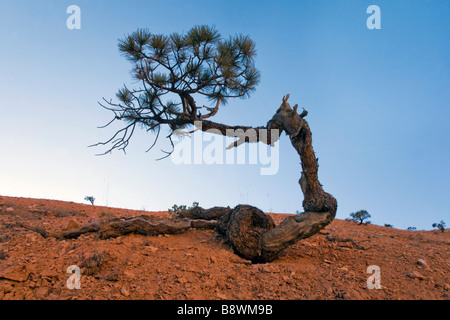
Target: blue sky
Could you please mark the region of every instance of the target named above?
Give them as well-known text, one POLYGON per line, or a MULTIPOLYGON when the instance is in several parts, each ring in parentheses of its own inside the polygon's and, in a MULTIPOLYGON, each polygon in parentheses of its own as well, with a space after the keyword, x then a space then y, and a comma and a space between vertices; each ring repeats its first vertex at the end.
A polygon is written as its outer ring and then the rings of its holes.
POLYGON ((309 110, 308 120, 313 134, 313 144, 320 164, 319 178, 326 191, 331 193, 339 200, 337 218, 345 219, 352 212, 365 208, 372 216, 372 223, 403 228, 431 229, 431 224, 442 219, 449 220, 450 212, 443 202, 450 197, 450 58, 450 1, 400 1, 214 1, 0 1, 0 84, 1 96, 0 157, 0 195, 55 199, 86 203, 83 199, 86 195, 96 196, 96 204, 135 209, 165 210, 175 204, 190 204, 197 200, 202 206, 252 204, 265 211, 293 213, 301 209, 302 196, 298 183, 301 169, 298 156, 285 135, 280 140, 280 166, 277 175, 262 176, 258 165, 176 165, 169 159, 158 161, 164 144, 145 154, 153 139, 145 133, 137 132, 125 155, 119 151, 105 156, 95 156, 105 150, 86 146, 110 138, 114 128, 97 129, 110 120, 111 115, 96 103, 103 98, 113 98, 118 88, 132 84, 129 72, 131 65, 118 53, 117 40, 140 27, 148 28, 155 33, 185 32, 197 24, 215 25, 224 37, 238 33, 247 34, 255 41, 258 52, 255 65, 261 73, 261 83, 249 99, 232 101, 222 108, 214 120, 232 125, 265 125, 279 106, 283 95, 291 93, 290 101, 309 110), (68 30, 66 8, 73 3, 81 8, 81 30, 68 30), (381 8, 381 30, 368 30, 366 8, 373 3, 381 8))

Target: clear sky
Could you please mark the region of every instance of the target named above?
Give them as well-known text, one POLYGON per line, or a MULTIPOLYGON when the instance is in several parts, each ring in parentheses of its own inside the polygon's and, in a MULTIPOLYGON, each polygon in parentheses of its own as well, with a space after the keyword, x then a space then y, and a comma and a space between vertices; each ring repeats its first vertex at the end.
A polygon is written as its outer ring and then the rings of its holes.
POLYGON ((133 85, 129 73, 131 66, 118 52, 116 40, 139 28, 148 28, 155 33, 185 32, 197 24, 215 25, 224 38, 237 33, 248 34, 255 41, 258 53, 255 64, 261 73, 261 83, 249 99, 230 101, 213 120, 233 125, 265 125, 279 106, 283 95, 290 93, 290 104, 297 103, 309 111, 307 118, 313 134, 313 145, 320 163, 319 178, 326 191, 334 195, 339 203, 337 218, 345 219, 352 212, 365 209, 372 215, 372 223, 383 225, 387 222, 397 228, 431 229, 431 224, 443 219, 450 223, 450 209, 445 205, 450 197, 450 44, 450 1, 334 1, 270 1, 266 0, 192 1, 86 1, 0 0, 0 120, 0 195, 55 199, 85 203, 85 195, 94 195, 97 205, 136 209, 165 210, 175 204, 190 204, 196 200, 204 207, 248 203, 268 212, 294 213, 301 210, 302 195, 298 183, 301 169, 298 156, 286 136, 282 136, 279 146, 279 169, 275 175, 260 175, 261 164, 177 165, 170 158, 160 161, 163 145, 146 152, 153 139, 143 132, 137 132, 125 155, 121 152, 98 156, 105 148, 87 148, 91 144, 108 139, 114 132, 114 128, 97 129, 110 120, 111 114, 96 104, 103 98, 114 98, 116 90, 124 84, 133 85), (77 4, 81 10, 81 30, 69 30, 66 25, 68 5, 77 4), (369 30, 366 25, 368 5, 377 4, 381 11, 381 29, 369 30))

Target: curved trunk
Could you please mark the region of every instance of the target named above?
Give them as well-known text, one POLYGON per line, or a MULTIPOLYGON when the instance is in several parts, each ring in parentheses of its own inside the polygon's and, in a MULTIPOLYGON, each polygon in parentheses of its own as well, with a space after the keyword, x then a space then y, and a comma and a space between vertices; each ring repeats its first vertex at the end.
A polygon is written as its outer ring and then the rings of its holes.
MULTIPOLYGON (((304 117, 309 113, 305 110, 298 114, 296 104, 292 109, 287 101, 290 95, 283 97, 281 106, 265 127, 230 126, 207 121, 202 122, 201 130, 217 129, 221 135, 234 136, 239 139, 229 147, 237 146, 245 142, 261 142, 272 145, 279 137, 283 130, 289 135, 292 145, 299 155, 302 167, 299 183, 304 196, 303 205, 305 212, 293 216, 289 216, 276 227, 271 218, 255 207, 247 206, 238 206, 233 210, 229 209, 220 212, 220 216, 216 229, 219 233, 225 236, 238 254, 255 262, 263 262, 275 260, 285 248, 299 240, 309 237, 317 233, 334 219, 337 211, 337 201, 332 195, 324 191, 318 179, 318 163, 312 145, 312 135, 308 124, 304 117), (249 138, 248 130, 252 130, 253 137, 249 138), (274 131, 278 133, 274 138, 274 131)), ((202 214, 192 216, 192 213, 185 212, 182 216, 204 219, 217 219, 217 210, 214 209, 215 215, 202 214)))
POLYGON ((263 256, 268 260, 273 260, 283 249, 299 240, 312 236, 331 222, 335 217, 337 209, 337 201, 332 195, 324 191, 318 179, 318 163, 312 145, 312 135, 308 123, 303 118, 307 114, 305 110, 302 115, 298 115, 296 111, 296 105, 292 110, 287 102, 289 95, 283 99, 282 105, 274 117, 275 121, 281 122, 281 127, 289 134, 292 145, 299 155, 302 167, 302 171, 299 183, 304 196, 303 205, 305 212, 292 216, 288 217, 275 228, 265 233, 262 239, 263 256))
MULTIPOLYGON (((267 124, 267 129, 277 129, 288 134, 294 148, 300 156, 302 171, 299 183, 304 196, 303 205, 305 212, 288 217, 276 227, 269 223, 265 224, 265 230, 259 228, 249 235, 248 228, 240 226, 241 232, 234 232, 233 236, 229 239, 234 248, 243 256, 255 262, 263 262, 275 260, 285 248, 299 240, 309 237, 317 233, 334 219, 337 209, 337 201, 332 195, 324 191, 318 179, 318 163, 312 145, 312 135, 307 121, 302 118, 308 114, 304 109, 301 114, 297 114, 297 104, 292 109, 287 101, 290 95, 287 95, 274 116, 267 124), (242 239, 250 243, 258 242, 253 247, 253 252, 249 253, 247 248, 240 251, 242 239), (248 239, 253 236, 253 240, 248 239)), ((237 213, 229 217, 228 228, 233 225, 233 218, 237 213)), ((255 219, 249 219, 248 225, 255 225, 255 219)), ((252 217, 256 217, 260 218, 253 213, 252 217)), ((241 210, 238 206, 235 210, 241 210)))
POLYGON ((277 226, 270 217, 257 208, 247 205, 240 205, 232 209, 228 207, 215 207, 208 209, 196 207, 180 212, 175 219, 167 220, 154 219, 146 216, 136 217, 129 219, 115 219, 101 223, 92 223, 80 228, 60 233, 50 234, 43 229, 18 223, 22 227, 39 233, 44 237, 54 237, 60 239, 75 238, 85 233, 96 232, 102 239, 133 233, 148 235, 163 233, 175 233, 184 232, 191 228, 215 228, 218 233, 226 237, 236 253, 254 262, 267 262, 276 259, 285 248, 299 240, 309 237, 317 233, 335 218, 337 207, 337 201, 332 195, 324 191, 318 179, 318 163, 312 145, 312 136, 308 123, 304 118, 308 113, 304 110, 298 115, 296 104, 292 109, 288 102, 289 95, 287 95, 272 119, 268 122, 266 127, 260 127, 230 126, 207 121, 202 122, 201 130, 216 129, 216 133, 239 138, 230 147, 235 147, 245 142, 261 142, 272 145, 279 137, 283 130, 289 135, 292 145, 299 155, 302 167, 299 183, 304 196, 303 205, 305 212, 288 217, 277 226), (248 130, 252 130, 250 136, 248 130))

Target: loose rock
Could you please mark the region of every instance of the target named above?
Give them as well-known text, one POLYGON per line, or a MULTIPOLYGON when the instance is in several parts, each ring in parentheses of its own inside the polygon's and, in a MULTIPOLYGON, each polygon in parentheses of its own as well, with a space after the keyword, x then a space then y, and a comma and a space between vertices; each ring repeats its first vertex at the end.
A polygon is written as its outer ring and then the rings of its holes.
POLYGON ((430 268, 426 261, 423 259, 418 259, 417 264, 427 269, 429 269, 430 268))
POLYGON ((411 271, 407 273, 407 277, 414 279, 424 280, 427 278, 420 273, 416 271, 411 271))
POLYGON ((129 290, 124 287, 122 287, 120 291, 122 295, 126 296, 127 297, 130 295, 129 290))

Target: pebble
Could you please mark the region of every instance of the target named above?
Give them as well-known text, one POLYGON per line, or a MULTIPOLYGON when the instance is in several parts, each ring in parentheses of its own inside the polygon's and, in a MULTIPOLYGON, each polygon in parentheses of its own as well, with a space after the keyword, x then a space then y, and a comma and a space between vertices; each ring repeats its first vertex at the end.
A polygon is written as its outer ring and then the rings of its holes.
POLYGON ((40 287, 36 289, 35 294, 38 299, 40 299, 44 298, 48 296, 50 292, 50 289, 47 287, 40 287))
POLYGON ((417 264, 427 269, 429 269, 430 268, 426 261, 423 259, 418 259, 417 262, 417 264))
POLYGON ((122 295, 126 296, 127 297, 130 295, 129 290, 124 287, 122 287, 120 291, 122 295))
POLYGON ((68 224, 67 225, 65 230, 71 230, 76 229, 80 227, 80 225, 73 220, 70 220, 68 224))
POLYGON ((152 253, 156 253, 158 250, 158 248, 150 245, 148 246, 145 247, 145 248, 152 253))
POLYGON ((226 295, 221 293, 217 293, 216 295, 219 299, 226 300, 227 298, 227 296, 226 295))
POLYGON ((183 277, 177 279, 179 283, 184 284, 182 283, 187 283, 187 279, 183 277))
POLYGON ((134 278, 136 277, 135 273, 129 270, 125 270, 127 271, 124 271, 124 275, 130 278, 134 278))
POLYGON ((407 276, 408 277, 413 279, 417 279, 424 280, 427 278, 420 273, 416 271, 411 271, 406 274, 407 276))
POLYGON ((349 272, 349 269, 345 266, 342 267, 338 269, 342 271, 345 272, 349 272))

